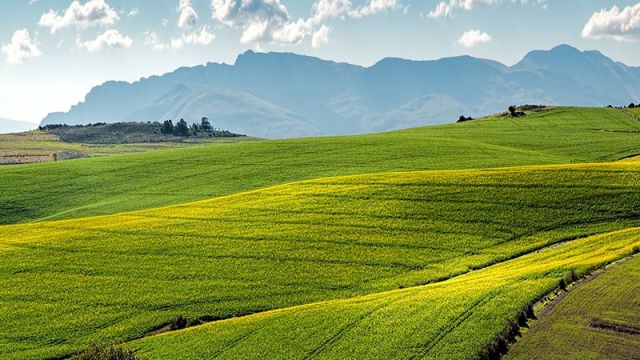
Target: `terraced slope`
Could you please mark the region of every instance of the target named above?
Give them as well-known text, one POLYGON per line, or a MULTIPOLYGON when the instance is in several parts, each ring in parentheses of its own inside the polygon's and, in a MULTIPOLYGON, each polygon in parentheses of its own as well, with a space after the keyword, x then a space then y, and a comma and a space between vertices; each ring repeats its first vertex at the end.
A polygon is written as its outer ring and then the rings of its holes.
MULTIPOLYGON (((218 319, 333 299, 346 298, 434 282, 488 266, 552 244, 586 236, 640 226, 640 162, 634 160, 602 164, 537 166, 498 169, 377 174, 313 180, 172 207, 99 217, 0 227, 0 358, 35 358, 54 357, 72 353, 94 342, 139 338, 177 315, 218 319)), ((490 292, 506 303, 505 310, 546 291, 572 262, 571 257, 559 257, 558 262, 540 263, 542 271, 507 275, 509 282, 482 280, 476 289, 467 282, 446 291, 456 298, 439 306, 454 306, 461 311, 490 292), (532 286, 513 302, 509 294, 521 292, 521 283, 532 286)), ((600 258, 597 246, 575 249, 576 267, 592 266, 623 255, 638 240, 624 233, 624 245, 610 247, 600 258)), ((406 313, 424 312, 423 305, 437 308, 438 298, 429 301, 421 296, 398 302, 406 313)), ((468 350, 483 341, 496 328, 495 323, 469 341, 459 338, 468 350)), ((324 321, 338 312, 312 315, 321 322, 291 327, 302 331, 304 327, 343 325, 324 321)), ((418 331, 425 323, 403 325, 404 315, 386 326, 398 325, 396 331, 418 331)), ((263 338, 265 349, 274 350, 286 334, 273 332, 274 342, 263 338)), ((328 334, 325 330, 309 340, 309 346, 316 346, 328 334)), ((455 318, 443 317, 437 327, 455 324, 455 318)), ((365 303, 362 312, 354 315, 347 309, 344 317, 364 315, 371 310, 365 303)), ((380 338, 373 327, 357 329, 371 331, 370 342, 380 338)), ((395 351, 413 352, 418 348, 394 347, 395 351)), ((485 327, 480 319, 468 325, 485 327)), ((437 319, 425 312, 426 323, 437 319)), ((440 346, 457 343, 449 339, 440 346)), ((231 334, 247 335, 236 329, 231 334)), ((385 310, 375 316, 385 317, 385 310)), ((495 318, 487 312, 483 317, 495 318)))
POLYGON ((321 177, 393 171, 476 168, 504 166, 615 160, 640 153, 640 120, 621 110, 561 108, 549 112, 518 119, 497 118, 460 124, 416 129, 376 135, 273 141, 211 146, 89 159, 83 159, 46 164, 0 167, 0 225, 38 220, 63 219, 141 209, 193 201, 295 181, 321 177))
MULTIPOLYGON (((205 358, 238 359, 261 359, 266 358, 299 359, 317 358, 330 359, 352 358, 357 359, 373 358, 380 359, 402 358, 423 359, 472 359, 483 345, 490 342, 509 320, 513 319, 528 303, 554 288, 567 271, 573 269, 581 273, 631 253, 633 247, 640 244, 640 227, 626 230, 594 236, 569 242, 439 283, 343 300, 319 303, 243 317, 143 339, 131 344, 152 359, 200 359, 205 358)), ((555 349, 562 354, 564 347, 555 349)), ((542 343, 534 349, 545 348, 542 343)))
POLYGON ((613 268, 594 280, 578 287, 568 294, 549 314, 533 324, 531 329, 511 350, 506 359, 634 359, 640 356, 640 276, 640 256, 613 268))

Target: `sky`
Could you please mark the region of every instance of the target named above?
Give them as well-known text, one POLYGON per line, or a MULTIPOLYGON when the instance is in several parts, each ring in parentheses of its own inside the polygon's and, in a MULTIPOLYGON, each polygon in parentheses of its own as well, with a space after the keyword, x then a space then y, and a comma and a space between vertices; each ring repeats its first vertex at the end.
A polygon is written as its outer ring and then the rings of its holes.
POLYGON ((640 1, 618 0, 72 0, 1 0, 0 8, 0 117, 37 123, 48 113, 67 110, 82 100, 91 88, 109 80, 136 81, 142 77, 169 72, 177 68, 215 62, 232 64, 237 56, 247 50, 292 52, 369 66, 386 57, 398 57, 421 60, 463 55, 494 59, 509 65, 516 63, 530 50, 551 48, 560 44, 569 44, 583 50, 597 49, 611 58, 631 66, 640 66, 640 1))

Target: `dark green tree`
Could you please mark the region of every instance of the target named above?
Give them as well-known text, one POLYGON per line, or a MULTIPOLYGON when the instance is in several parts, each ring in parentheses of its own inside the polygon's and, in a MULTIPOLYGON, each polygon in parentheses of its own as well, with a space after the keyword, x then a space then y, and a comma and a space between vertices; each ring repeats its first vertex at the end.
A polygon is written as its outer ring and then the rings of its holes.
POLYGON ((173 126, 172 120, 165 120, 161 126, 161 133, 166 135, 173 134, 174 128, 174 124, 173 126))
POLYGON ((191 135, 196 136, 201 129, 200 128, 198 124, 194 123, 190 126, 190 129, 191 135))
POLYGON ((201 127, 202 131, 209 133, 213 132, 213 128, 207 117, 203 117, 201 121, 201 127))
POLYGON ((180 119, 180 121, 174 126, 173 133, 176 136, 180 136, 185 137, 189 135, 189 127, 187 123, 184 119, 180 119))

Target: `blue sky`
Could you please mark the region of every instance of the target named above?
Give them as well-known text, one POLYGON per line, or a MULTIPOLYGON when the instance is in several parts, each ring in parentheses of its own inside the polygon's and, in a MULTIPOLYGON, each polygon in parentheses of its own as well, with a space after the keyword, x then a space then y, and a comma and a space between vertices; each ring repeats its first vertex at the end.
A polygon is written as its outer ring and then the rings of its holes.
POLYGON ((369 66, 384 57, 401 57, 415 59, 432 59, 465 54, 498 60, 510 66, 532 49, 547 49, 565 42, 581 49, 597 49, 614 59, 640 67, 640 2, 619 0, 297 0, 14 0, 0 3, 0 117, 37 122, 50 112, 64 111, 81 100, 92 87, 108 80, 136 80, 143 76, 165 73, 179 67, 215 62, 233 63, 237 55, 249 49, 264 51, 288 51, 369 66))

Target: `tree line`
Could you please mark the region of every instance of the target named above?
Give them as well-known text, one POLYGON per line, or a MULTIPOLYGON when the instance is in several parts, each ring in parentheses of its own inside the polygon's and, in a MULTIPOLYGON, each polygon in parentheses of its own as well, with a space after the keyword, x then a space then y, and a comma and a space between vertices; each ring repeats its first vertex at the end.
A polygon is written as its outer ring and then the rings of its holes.
POLYGON ((213 127, 207 117, 202 117, 200 124, 194 123, 190 126, 184 119, 180 119, 174 126, 173 122, 170 119, 163 122, 160 130, 162 134, 168 135, 181 136, 181 137, 194 136, 198 135, 198 133, 205 133, 212 134, 214 131, 213 127))

